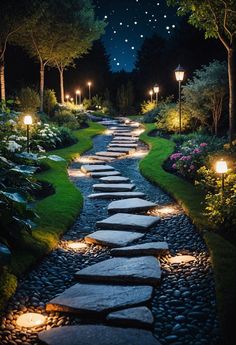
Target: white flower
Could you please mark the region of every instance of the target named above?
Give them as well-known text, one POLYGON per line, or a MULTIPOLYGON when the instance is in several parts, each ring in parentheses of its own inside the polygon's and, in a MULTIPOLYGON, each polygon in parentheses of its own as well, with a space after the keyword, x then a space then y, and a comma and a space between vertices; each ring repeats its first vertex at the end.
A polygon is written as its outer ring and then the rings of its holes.
POLYGON ((14 141, 12 140, 7 143, 7 147, 6 147, 8 151, 12 152, 19 151, 22 147, 23 146, 18 144, 14 141))
POLYGON ((8 122, 10 125, 16 125, 16 123, 13 119, 9 119, 8 122))

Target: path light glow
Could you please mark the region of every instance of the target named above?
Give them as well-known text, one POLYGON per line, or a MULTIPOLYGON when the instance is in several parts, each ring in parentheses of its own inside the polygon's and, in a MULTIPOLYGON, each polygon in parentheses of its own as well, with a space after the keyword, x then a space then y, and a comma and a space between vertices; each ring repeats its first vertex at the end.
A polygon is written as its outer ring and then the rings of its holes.
POLYGON ((32 125, 33 121, 32 117, 31 115, 27 115, 25 116, 24 117, 24 123, 27 127, 27 151, 29 154, 30 150, 30 134, 29 129, 30 131, 30 125, 32 125))
POLYGON ((216 173, 221 174, 222 182, 222 192, 224 189, 224 176, 226 172, 227 174, 228 169, 227 162, 222 159, 221 160, 216 162, 216 166, 215 169, 216 173))
POLYGON ((84 243, 80 242, 79 242, 72 242, 67 244, 68 248, 76 250, 85 249, 89 247, 84 243))
POLYGON ((20 315, 16 321, 17 326, 21 327, 28 328, 38 327, 46 323, 46 317, 41 314, 35 313, 26 313, 21 315, 20 315))
POLYGON ((168 259, 171 264, 175 264, 188 263, 192 261, 195 261, 196 260, 194 256, 188 255, 178 255, 173 257, 172 257, 168 259))

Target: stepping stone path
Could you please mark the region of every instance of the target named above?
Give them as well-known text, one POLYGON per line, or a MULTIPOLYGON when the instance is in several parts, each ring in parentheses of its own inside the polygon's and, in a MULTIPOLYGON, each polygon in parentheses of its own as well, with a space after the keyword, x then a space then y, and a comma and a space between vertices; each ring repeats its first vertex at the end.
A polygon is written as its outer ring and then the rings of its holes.
POLYGON ((59 328, 55 328, 48 331, 44 331, 39 334, 39 339, 43 342, 48 345, 58 345, 58 339, 61 345, 124 345, 128 344, 133 345, 161 345, 152 334, 150 331, 143 330, 130 328, 122 328, 105 326, 89 325, 84 325, 80 326, 68 326, 59 328))
POLYGON ((156 286, 159 282, 161 278, 161 272, 160 265, 159 261, 155 258, 151 256, 140 256, 142 257, 128 258, 114 258, 100 262, 76 272, 75 276, 80 282, 93 283, 106 283, 106 282, 114 284, 135 284, 152 285, 156 286))
MULTIPOLYGON (((103 146, 98 153, 87 156, 91 163, 82 165, 80 169, 86 176, 85 186, 91 188, 91 178, 98 179, 100 183, 94 183, 93 188, 104 192, 87 195, 96 206, 96 211, 104 213, 104 209, 113 215, 97 222, 96 226, 102 230, 94 231, 88 216, 95 217, 89 209, 87 213, 84 241, 82 251, 74 249, 73 255, 68 248, 59 248, 52 263, 44 276, 44 265, 40 270, 39 278, 33 282, 37 287, 29 301, 29 306, 39 306, 37 296, 41 294, 43 306, 46 302, 46 311, 50 313, 48 326, 41 327, 37 330, 47 329, 37 334, 39 339, 43 344, 54 345, 160 345, 160 343, 147 328, 151 329, 154 323, 153 315, 147 306, 152 307, 155 315, 155 335, 160 338, 162 344, 192 344, 197 338, 199 345, 211 343, 207 332, 216 330, 215 322, 206 321, 202 306, 192 304, 188 296, 196 294, 201 298, 207 298, 210 283, 206 279, 206 289, 201 286, 199 277, 197 277, 197 288, 187 289, 182 282, 186 273, 187 280, 196 275, 195 256, 183 255, 173 252, 173 247, 183 236, 178 234, 182 229, 182 223, 178 220, 173 223, 171 227, 163 228, 163 222, 159 226, 160 217, 148 216, 146 212, 155 208, 156 204, 146 200, 146 194, 139 191, 131 192, 136 186, 112 166, 106 163, 116 164, 117 158, 122 158, 120 165, 126 164, 127 154, 140 146, 138 136, 133 130, 140 125, 122 117, 120 125, 117 120, 102 120, 101 123, 114 131, 106 152, 103 146), (165 238, 164 233, 172 242, 171 258, 161 258, 169 252, 168 242, 159 242, 158 238, 165 238), (207 329, 203 334, 204 344, 196 336, 205 327, 195 322, 203 319, 207 329), (165 270, 164 281, 159 285, 162 276, 160 260, 165 270), (116 200, 104 206, 105 201, 98 201, 95 199, 116 200), (71 286, 74 277, 79 282, 71 286), (97 257, 96 246, 102 254, 97 257), (166 280, 169 272, 171 283, 166 280), (185 313, 186 304, 191 308, 185 313), (158 224, 158 228, 151 230, 150 228, 158 224), (193 265, 194 270, 190 270, 189 265, 193 265), (184 320, 190 320, 187 326, 184 320), (158 294, 162 287, 162 295, 158 294), (73 325, 80 322, 83 325, 73 325), (177 267, 177 271, 170 271, 177 267), (56 322, 52 321, 56 317, 56 322), (207 341, 204 336, 208 336, 207 341)), ((5 344, 39 344, 34 333, 19 333, 18 327, 11 337, 12 328, 9 328, 16 318, 14 314, 6 318, 4 338, 0 333, 0 344, 3 338, 5 344)), ((19 299, 14 309, 21 309, 25 295, 28 300, 29 289, 25 291, 23 284, 19 304, 19 299)), ((194 241, 189 237, 194 234, 192 229, 187 228, 188 242, 194 241)), ((81 241, 80 231, 71 233, 76 234, 76 241, 81 241)), ((211 298, 211 306, 205 311, 206 315, 215 302, 211 298)), ((205 279, 207 273, 204 267, 202 271, 205 279)), ((77 175, 75 168, 73 177, 77 175)), ((32 283, 30 278, 28 284, 32 283)))
POLYGON ((93 233, 89 235, 84 238, 85 242, 89 244, 95 244, 102 245, 110 247, 119 247, 126 246, 130 243, 143 237, 145 235, 135 232, 115 231, 104 230, 100 230, 93 233))
POLYGON ((167 253, 169 249, 167 243, 165 242, 153 242, 149 243, 146 243, 130 246, 123 248, 115 248, 111 250, 111 254, 114 256, 130 257, 135 256, 144 255, 159 256, 167 253))
POLYGON ((138 198, 132 198, 128 199, 125 199, 113 202, 108 205, 108 211, 109 213, 122 212, 144 212, 156 207, 157 205, 154 203, 138 198))
POLYGON ((121 199, 128 198, 141 197, 145 197, 145 194, 141 192, 114 192, 110 193, 98 193, 92 194, 88 196, 89 198, 100 199, 121 199))
POLYGON ((133 184, 123 184, 119 183, 117 184, 113 184, 109 183, 111 184, 97 184, 93 185, 93 189, 96 191, 112 192, 116 192, 131 191, 135 188, 135 185, 133 184))
POLYGON ((101 181, 105 183, 121 183, 128 182, 129 180, 129 178, 120 176, 110 176, 106 177, 103 177, 99 179, 101 181))
POLYGON ((111 321, 114 324, 118 323, 118 325, 130 326, 135 327, 146 327, 150 328, 153 324, 154 323, 154 319, 150 309, 144 306, 140 306, 142 307, 131 308, 125 309, 118 311, 113 312, 107 315, 107 320, 111 321))
POLYGON ((47 303, 46 308, 47 311, 61 311, 69 313, 75 313, 79 315, 95 313, 96 315, 113 311, 129 306, 135 306, 149 302, 152 296, 153 288, 149 286, 130 286, 114 285, 92 284, 85 284, 77 283, 47 303))
POLYGON ((108 218, 103 220, 96 223, 97 227, 101 228, 102 229, 115 229, 119 230, 121 230, 119 229, 139 231, 138 230, 142 231, 146 231, 160 221, 159 217, 140 215, 136 215, 124 213, 118 213, 114 215, 113 215, 108 218))

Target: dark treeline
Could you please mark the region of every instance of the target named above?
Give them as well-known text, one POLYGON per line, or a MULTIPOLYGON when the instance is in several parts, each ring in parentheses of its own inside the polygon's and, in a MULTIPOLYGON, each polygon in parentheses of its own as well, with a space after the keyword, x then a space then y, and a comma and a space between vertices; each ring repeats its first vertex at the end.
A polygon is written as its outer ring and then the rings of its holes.
MULTIPOLYGON (((174 77, 174 70, 179 63, 186 69, 186 78, 191 78, 195 70, 215 59, 222 61, 227 59, 225 51, 219 41, 215 39, 205 39, 203 33, 188 24, 184 18, 176 28, 175 34, 168 39, 168 40, 156 35, 146 39, 137 54, 137 58, 134 70, 130 73, 124 71, 113 73, 110 68, 109 57, 107 54, 102 41, 96 41, 90 51, 90 53, 83 58, 76 60, 73 67, 68 68, 65 74, 65 91, 72 95, 75 93, 76 88, 81 88, 84 98, 88 96, 87 81, 91 80, 93 84, 92 89, 92 95, 97 94, 111 100, 117 110, 122 110, 120 107, 120 98, 122 93, 132 92, 126 101, 127 111, 136 111, 141 101, 149 98, 148 91, 157 83, 160 87, 160 96, 165 97, 169 95, 177 95, 177 84, 174 77), (132 102, 132 104, 127 104, 127 102, 132 102)), ((29 58, 20 47, 9 47, 7 54, 6 65, 6 76, 8 80, 8 94, 12 94, 23 86, 27 85, 38 86, 37 65, 29 58)), ((45 84, 46 88, 54 89, 59 96, 58 81, 58 75, 55 70, 49 70, 46 76, 45 84)))

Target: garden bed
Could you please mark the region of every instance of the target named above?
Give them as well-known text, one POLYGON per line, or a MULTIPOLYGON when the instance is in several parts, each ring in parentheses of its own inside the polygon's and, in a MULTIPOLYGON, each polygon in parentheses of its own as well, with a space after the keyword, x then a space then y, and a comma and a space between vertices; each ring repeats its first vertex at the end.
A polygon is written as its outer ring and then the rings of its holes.
POLYGON ((215 278, 218 308, 225 340, 225 344, 233 344, 234 334, 234 318, 236 307, 236 298, 235 294, 236 278, 236 250, 235 246, 221 236, 215 233, 207 231, 209 224, 207 218, 203 215, 204 207, 204 194, 193 185, 181 178, 165 171, 163 165, 166 160, 174 151, 175 145, 172 141, 158 137, 151 137, 147 134, 155 129, 155 124, 149 124, 145 126, 147 131, 141 135, 141 140, 150 146, 150 152, 140 163, 140 171, 145 177, 155 184, 157 184, 173 196, 184 209, 198 229, 203 230, 203 234, 211 255, 215 278))
POLYGON ((13 253, 12 261, 10 267, 2 275, 0 281, 0 306, 1 308, 14 292, 17 285, 17 278, 22 274, 46 254, 55 247, 60 237, 73 223, 80 212, 83 202, 82 196, 79 190, 69 181, 67 171, 68 163, 84 152, 88 150, 92 147, 92 143, 91 138, 104 130, 104 127, 98 124, 90 123, 89 127, 85 129, 74 131, 74 135, 79 140, 76 144, 50 153, 64 158, 64 161, 57 162, 46 159, 44 162, 49 166, 47 170, 37 175, 39 180, 52 184, 55 190, 54 194, 36 203, 36 211, 40 217, 37 228, 33 231, 32 236, 26 235, 22 243, 19 244, 21 249, 17 250, 13 253))

